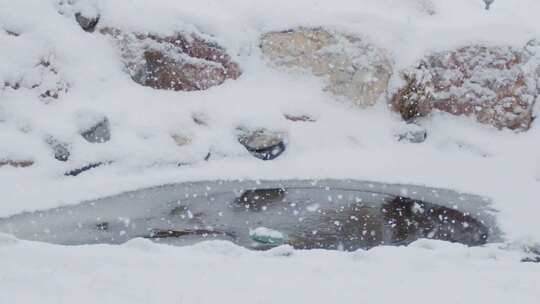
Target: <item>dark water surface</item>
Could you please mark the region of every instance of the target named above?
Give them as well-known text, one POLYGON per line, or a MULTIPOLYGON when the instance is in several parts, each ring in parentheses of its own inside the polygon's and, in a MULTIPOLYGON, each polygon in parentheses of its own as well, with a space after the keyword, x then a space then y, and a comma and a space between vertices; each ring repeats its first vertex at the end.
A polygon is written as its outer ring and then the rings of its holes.
POLYGON ((459 193, 454 191, 416 186, 387 184, 348 180, 302 180, 258 181, 216 181, 183 183, 138 190, 77 205, 21 214, 0 220, 0 231, 12 234, 19 238, 68 245, 104 243, 119 244, 136 237, 144 237, 160 242, 179 245, 186 245, 205 240, 222 239, 252 249, 266 249, 281 244, 288 244, 299 249, 310 249, 314 248, 346 250, 366 249, 381 245, 404 245, 420 238, 425 238, 457 242, 472 246, 500 240, 500 234, 495 225, 494 211, 489 208, 489 201, 478 196, 459 193), (269 231, 261 236, 253 231, 269 231))

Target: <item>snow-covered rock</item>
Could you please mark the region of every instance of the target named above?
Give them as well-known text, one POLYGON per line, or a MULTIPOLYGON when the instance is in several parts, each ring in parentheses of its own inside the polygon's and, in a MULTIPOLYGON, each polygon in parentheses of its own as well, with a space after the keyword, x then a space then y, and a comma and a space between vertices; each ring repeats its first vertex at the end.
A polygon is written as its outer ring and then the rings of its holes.
MULTIPOLYGON (((47 102, 51 99, 58 99, 63 94, 67 92, 69 88, 69 83, 63 79, 55 62, 55 57, 54 52, 50 54, 46 54, 37 60, 32 67, 23 70, 15 71, 11 78, 5 79, 0 79, 0 91, 8 89, 15 90, 23 89, 32 91, 37 97, 47 102)), ((11 35, 15 40, 18 36, 11 35)))
POLYGON ((286 136, 283 132, 271 131, 266 129, 248 130, 240 127, 238 138, 239 142, 246 147, 247 150, 254 156, 263 160, 271 160, 276 158, 284 152, 286 148, 285 140, 286 136))
POLYGON ((416 67, 406 70, 403 74, 406 84, 395 93, 392 98, 393 107, 400 112, 405 120, 410 121, 429 114, 435 109, 457 115, 472 116, 479 122, 501 128, 507 128, 517 130, 528 130, 533 118, 532 109, 539 92, 536 83, 537 75, 524 67, 532 60, 533 56, 528 55, 522 50, 507 46, 493 46, 471 45, 454 50, 436 53, 423 58, 416 67))
POLYGON ((95 29, 98 23, 100 18, 99 15, 89 16, 91 15, 86 15, 80 12, 79 12, 75 14, 75 18, 77 22, 85 32, 93 32, 95 29))
POLYGON ((398 134, 395 136, 397 137, 399 141, 401 141, 405 140, 412 143, 421 143, 425 141, 427 137, 427 130, 424 128, 415 124, 407 124, 405 128, 403 130, 399 130, 398 134))
POLYGON ((327 79, 325 90, 337 95, 349 99, 359 106, 370 106, 376 103, 383 93, 387 90, 388 82, 392 73, 392 65, 384 51, 367 42, 365 39, 320 28, 301 28, 291 30, 265 33, 261 39, 261 50, 265 57, 274 65, 279 67, 309 69, 314 75, 323 77, 327 79))
POLYGON ((54 154, 54 158, 60 161, 66 161, 69 159, 70 155, 69 147, 67 143, 62 142, 52 137, 47 137, 46 142, 50 147, 54 154))
POLYGON ((293 122, 316 122, 316 120, 312 117, 308 115, 304 114, 284 114, 285 119, 286 119, 293 122))
POLYGON ((155 34, 125 33, 117 29, 109 28, 102 28, 101 33, 111 35, 119 45, 127 69, 132 79, 139 84, 157 89, 162 89, 180 91, 189 91, 204 90, 221 84, 228 79, 237 79, 241 73, 240 67, 233 61, 224 48, 205 35, 194 33, 179 33, 169 36, 162 36, 155 34))
POLYGON ((85 113, 80 116, 81 121, 81 125, 84 125, 80 133, 82 137, 86 140, 91 143, 103 143, 109 141, 111 137, 110 124, 108 118, 104 116, 98 116, 98 114, 92 113, 85 113))
POLYGON ((8 165, 17 168, 23 168, 32 166, 35 163, 31 160, 21 160, 5 159, 1 159, 0 162, 0 167, 2 167, 8 165))
POLYGON ((175 143, 179 146, 184 146, 189 144, 192 142, 192 138, 187 135, 183 134, 172 134, 171 136, 175 143))

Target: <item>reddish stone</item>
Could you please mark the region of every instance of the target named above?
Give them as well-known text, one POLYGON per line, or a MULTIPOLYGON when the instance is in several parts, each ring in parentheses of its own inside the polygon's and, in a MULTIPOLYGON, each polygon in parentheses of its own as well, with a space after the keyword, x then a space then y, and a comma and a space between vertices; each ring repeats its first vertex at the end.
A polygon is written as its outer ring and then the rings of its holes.
POLYGON ((399 89, 392 99, 392 103, 395 110, 399 111, 405 120, 410 121, 427 115, 434 109, 453 114, 475 117, 478 122, 492 125, 498 128, 506 128, 520 130, 528 130, 532 121, 532 108, 537 95, 535 76, 522 69, 527 62, 527 57, 522 51, 509 47, 468 46, 453 51, 437 53, 422 60, 417 68, 411 69, 403 73, 406 84, 403 88, 399 89))
POLYGON ((158 89, 185 91, 205 90, 211 87, 219 85, 229 79, 237 79, 241 73, 239 66, 231 58, 221 46, 214 42, 197 34, 183 34, 179 33, 171 36, 165 36, 137 34, 124 34, 118 30, 106 28, 101 30, 101 33, 109 34, 116 38, 121 47, 127 68, 133 80, 142 85, 158 89))

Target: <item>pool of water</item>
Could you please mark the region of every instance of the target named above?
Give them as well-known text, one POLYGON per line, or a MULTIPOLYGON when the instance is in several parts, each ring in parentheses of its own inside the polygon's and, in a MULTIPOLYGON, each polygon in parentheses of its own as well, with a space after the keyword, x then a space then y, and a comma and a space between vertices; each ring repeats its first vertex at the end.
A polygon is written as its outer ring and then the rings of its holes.
POLYGON ((288 244, 299 249, 327 249, 346 250, 367 249, 382 245, 405 245, 420 238, 427 238, 461 243, 472 246, 499 241, 502 235, 496 227, 495 210, 491 209, 489 200, 478 196, 448 190, 409 185, 386 184, 351 180, 292 180, 270 181, 243 180, 239 181, 214 181, 182 183, 137 190, 73 206, 24 213, 0 220, 0 232, 10 233, 21 239, 33 240, 68 245, 105 243, 118 244, 137 237, 147 238, 159 242, 178 245, 187 245, 206 240, 227 240, 250 249, 267 249, 282 244, 288 244), (270 235, 262 235, 253 231, 265 231, 270 235))

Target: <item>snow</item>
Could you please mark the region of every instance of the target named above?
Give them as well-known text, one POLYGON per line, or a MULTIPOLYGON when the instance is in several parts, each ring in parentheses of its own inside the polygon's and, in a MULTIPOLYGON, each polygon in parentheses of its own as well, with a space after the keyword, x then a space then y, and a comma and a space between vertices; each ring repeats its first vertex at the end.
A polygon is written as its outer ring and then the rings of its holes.
POLYGON ((500 247, 540 244, 540 140, 538 120, 527 132, 500 131, 467 119, 438 113, 422 124, 428 131, 428 139, 420 145, 395 140, 395 132, 408 127, 383 105, 360 110, 323 92, 324 83, 315 77, 273 69, 262 59, 258 46, 261 33, 299 26, 322 26, 360 36, 391 53, 395 72, 405 69, 427 54, 474 43, 501 44, 522 49, 529 40, 540 37, 539 0, 496 0, 487 12, 482 0, 275 0, 271 1, 105 0, 0 0, 0 159, 32 159, 36 164, 28 168, 0 167, 0 217, 77 203, 140 188, 178 182, 223 179, 304 179, 343 178, 441 187, 489 197, 506 242, 476 249, 424 240, 405 248, 382 248, 351 253, 315 251, 298 252, 282 247, 267 253, 249 252, 228 243, 207 243, 181 249, 136 240, 120 246, 99 245, 70 247, 14 240, 6 236, 0 236, 0 303, 58 303, 113 302, 117 303, 308 302, 435 302, 537 303, 540 296, 538 289, 538 265, 519 263, 518 253, 500 247), (197 30, 213 36, 242 67, 243 76, 202 92, 159 91, 135 84, 124 71, 119 51, 107 36, 83 32, 73 18, 73 12, 101 13, 100 25, 129 31, 168 34, 183 30, 197 30), (265 162, 254 158, 236 141, 235 130, 239 125, 288 132, 288 149, 276 160, 265 162), (105 115, 111 123, 111 141, 101 144, 87 143, 78 133, 85 119, 105 115), (56 100, 43 100, 32 83, 66 82, 70 89, 56 100), (69 145, 72 158, 66 163, 56 161, 46 142, 50 136, 69 145), (62 173, 94 162, 112 162, 74 177, 66 177, 62 173), (50 58, 58 75, 42 75, 36 66, 42 58, 50 58), (317 122, 292 122, 283 118, 283 114, 308 115, 317 122), (192 143, 178 147, 171 134, 191 135, 192 143), (32 84, 17 90, 3 85, 19 78, 32 84), (194 113, 207 119, 207 127, 192 122, 194 113), (214 156, 208 162, 202 161, 210 150, 214 156))
POLYGON ((521 303, 536 303, 540 295, 537 284, 539 264, 516 264, 516 254, 496 247, 473 248, 433 241, 420 241, 406 248, 379 248, 365 252, 346 253, 335 251, 295 251, 287 247, 281 247, 265 252, 251 252, 224 242, 208 242, 189 247, 177 247, 158 245, 142 239, 135 239, 121 246, 88 246, 64 247, 21 241, 14 244, 0 244, 0 265, 2 272, 0 279, 0 302, 5 303, 150 303, 155 302, 168 303, 351 303, 366 301, 373 303, 467 303, 476 302, 496 304, 514 301, 521 303))

